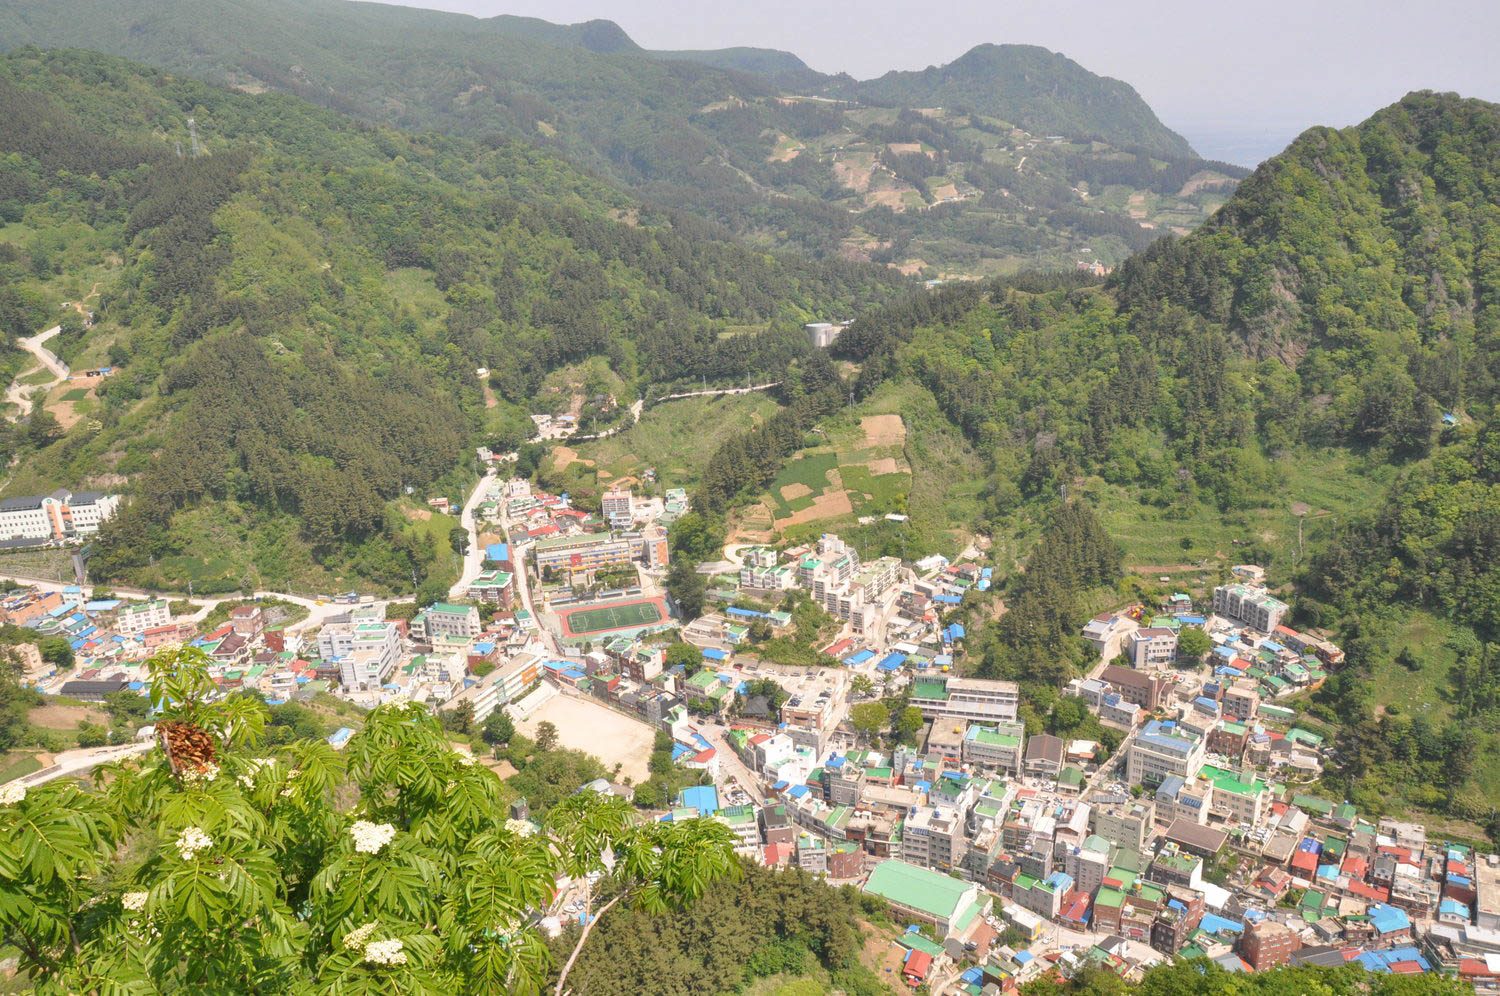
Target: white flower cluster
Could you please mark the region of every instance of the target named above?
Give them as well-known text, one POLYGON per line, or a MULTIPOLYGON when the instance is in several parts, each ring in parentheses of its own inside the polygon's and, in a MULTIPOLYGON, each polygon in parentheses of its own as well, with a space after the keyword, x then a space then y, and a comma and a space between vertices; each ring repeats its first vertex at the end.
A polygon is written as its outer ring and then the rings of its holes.
POLYGON ((0 805, 17 805, 25 799, 27 792, 26 787, 13 782, 0 786, 0 805))
POLYGON ((280 797, 291 797, 294 793, 295 789, 292 783, 300 773, 300 769, 293 768, 288 774, 286 786, 280 792, 280 797))
POLYGON ((355 843, 355 850, 362 853, 377 854, 396 836, 396 829, 390 824, 378 824, 361 820, 352 825, 350 831, 355 843))
POLYGON ((143 910, 147 902, 148 896, 148 892, 145 891, 125 892, 121 897, 121 904, 124 909, 128 911, 137 912, 143 910))
POLYGON ((220 772, 218 764, 209 763, 198 769, 189 768, 182 772, 182 781, 187 784, 214 782, 220 772))
POLYGON ((243 774, 237 777, 238 782, 245 788, 249 789, 254 787, 254 777, 248 774, 243 774))
POLYGON ((189 826, 182 831, 177 838, 176 845, 183 860, 191 860, 200 852, 210 849, 213 843, 212 839, 202 830, 195 826, 189 826))
POLYGON ((464 751, 454 751, 455 757, 458 764, 465 767, 472 766, 477 762, 472 754, 464 751))
POLYGON ((346 948, 352 950, 363 949, 378 926, 378 922, 370 922, 346 934, 343 939, 343 943, 346 948))
POLYGON ((407 961, 407 956, 403 950, 403 942, 398 939, 390 939, 370 943, 365 947, 364 956, 365 961, 372 964, 386 966, 404 965, 407 961))
POLYGON ((534 825, 528 821, 516 819, 507 819, 505 825, 507 830, 520 836, 531 836, 535 831, 534 825))

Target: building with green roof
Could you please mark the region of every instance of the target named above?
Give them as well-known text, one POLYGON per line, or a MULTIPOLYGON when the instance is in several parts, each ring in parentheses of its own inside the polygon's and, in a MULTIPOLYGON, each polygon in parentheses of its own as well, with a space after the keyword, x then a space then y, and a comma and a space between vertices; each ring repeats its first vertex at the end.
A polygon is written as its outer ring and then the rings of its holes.
POLYGON ((880 862, 872 871, 862 890, 886 901, 899 916, 911 918, 933 925, 942 937, 965 933, 977 919, 989 911, 991 900, 975 885, 895 858, 880 862))

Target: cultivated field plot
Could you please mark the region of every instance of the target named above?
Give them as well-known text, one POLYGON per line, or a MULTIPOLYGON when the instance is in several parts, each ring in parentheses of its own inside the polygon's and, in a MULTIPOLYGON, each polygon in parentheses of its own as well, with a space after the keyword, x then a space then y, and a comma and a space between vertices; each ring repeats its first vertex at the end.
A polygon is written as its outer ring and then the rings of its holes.
POLYGON ((664 599, 658 598, 636 599, 594 604, 576 608, 561 608, 557 610, 566 636, 578 636, 652 626, 667 620, 668 614, 664 599))
POLYGON ((560 744, 564 747, 585 752, 597 757, 610 769, 617 763, 622 765, 621 775, 639 784, 649 778, 648 760, 654 744, 655 733, 652 727, 591 701, 560 693, 550 699, 529 717, 516 723, 517 729, 528 737, 535 738, 540 722, 550 722, 556 727, 560 744))

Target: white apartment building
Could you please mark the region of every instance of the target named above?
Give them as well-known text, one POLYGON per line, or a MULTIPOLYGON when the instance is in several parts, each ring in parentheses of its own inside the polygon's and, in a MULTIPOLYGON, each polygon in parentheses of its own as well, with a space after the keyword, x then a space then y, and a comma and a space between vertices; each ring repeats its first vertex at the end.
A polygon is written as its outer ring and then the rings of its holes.
POLYGON ((1170 628, 1160 627, 1148 627, 1135 630, 1125 637, 1125 652, 1132 666, 1137 669, 1158 669, 1170 667, 1176 659, 1178 634, 1170 628))
POLYGON ((325 624, 318 636, 319 653, 323 660, 339 665, 341 682, 347 690, 364 690, 380 685, 396 667, 401 657, 401 639, 396 623, 385 621, 383 608, 354 610, 346 619, 325 624))
POLYGON ((458 640, 475 638, 482 630, 481 621, 476 607, 439 602, 426 609, 412 620, 412 633, 430 643, 443 639, 458 640))
POLYGON ((1269 633, 1279 626, 1288 610, 1287 604, 1273 597, 1263 588, 1240 583, 1233 583, 1215 588, 1213 604, 1215 613, 1223 617, 1239 621, 1262 632, 1269 633))
POLYGON ((926 718, 955 718, 984 723, 1011 722, 1017 718, 1019 703, 1019 687, 1015 682, 960 677, 949 674, 919 675, 912 683, 910 704, 918 708, 926 718))
POLYGON ((123 605, 118 611, 115 628, 119 634, 127 636, 136 635, 156 627, 168 625, 171 621, 171 613, 167 602, 162 599, 123 605))
POLYGON ((0 500, 0 539, 63 540, 97 533, 101 524, 111 518, 118 509, 120 499, 118 495, 108 495, 97 492, 72 492, 66 489, 60 489, 48 495, 17 497, 0 500))
POLYGON ((632 489, 627 488, 620 490, 613 490, 605 492, 601 500, 601 513, 613 529, 619 531, 629 530, 634 522, 634 506, 632 489))
POLYGON ((1172 774, 1185 779, 1193 779, 1205 763, 1206 745, 1204 740, 1185 735, 1178 727, 1152 720, 1142 731, 1131 745, 1127 761, 1127 779, 1129 784, 1158 784, 1172 774))

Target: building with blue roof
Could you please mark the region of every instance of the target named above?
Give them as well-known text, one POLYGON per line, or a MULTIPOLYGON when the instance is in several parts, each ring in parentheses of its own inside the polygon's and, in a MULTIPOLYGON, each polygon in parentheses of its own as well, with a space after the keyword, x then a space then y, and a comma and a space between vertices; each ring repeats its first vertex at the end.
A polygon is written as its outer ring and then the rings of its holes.
POLYGON ((907 659, 907 655, 897 652, 892 652, 879 662, 877 668, 882 671, 889 672, 893 672, 899 670, 905 663, 907 659))
POLYGON ((510 558, 509 547, 508 543, 494 543, 486 545, 486 559, 499 563, 504 563, 509 562, 510 558))
POLYGON ((858 666, 874 658, 875 654, 873 651, 866 649, 849 656, 844 659, 844 663, 851 666, 858 666))
POLYGON ((949 643, 964 638, 966 634, 964 627, 960 623, 954 622, 948 626, 945 632, 945 638, 949 643))
POLYGON ((701 816, 712 816, 720 810, 716 787, 710 785, 686 787, 679 793, 677 803, 681 807, 690 807, 696 809, 701 816))
POLYGON ((1400 933, 1404 931, 1410 931, 1411 922, 1406 912, 1398 907, 1383 903, 1376 903, 1367 908, 1366 913, 1371 924, 1379 935, 1383 937, 1400 933))
POLYGON ((729 656, 727 652, 723 650, 715 648, 703 648, 702 653, 702 657, 707 660, 719 662, 725 661, 729 656))

